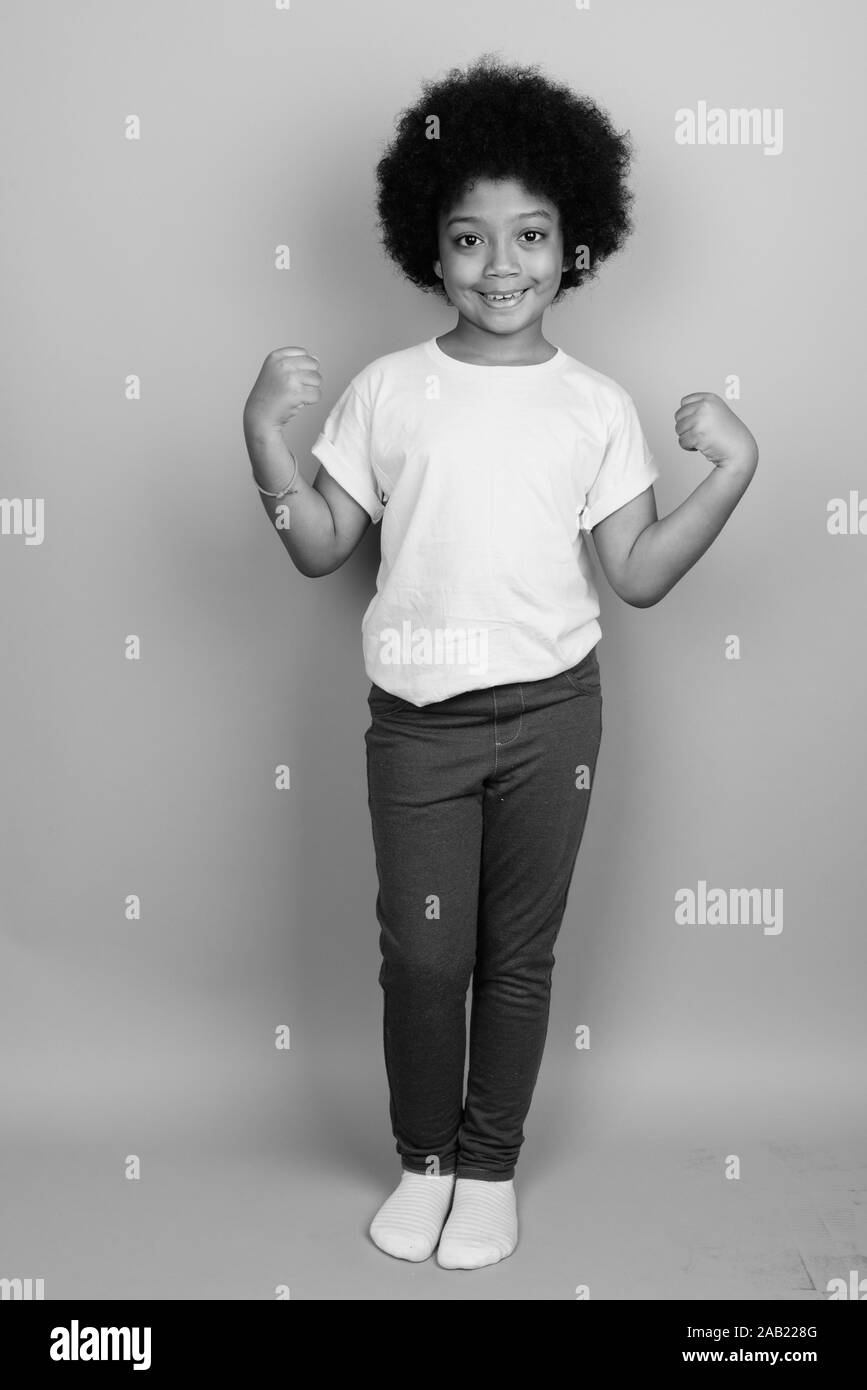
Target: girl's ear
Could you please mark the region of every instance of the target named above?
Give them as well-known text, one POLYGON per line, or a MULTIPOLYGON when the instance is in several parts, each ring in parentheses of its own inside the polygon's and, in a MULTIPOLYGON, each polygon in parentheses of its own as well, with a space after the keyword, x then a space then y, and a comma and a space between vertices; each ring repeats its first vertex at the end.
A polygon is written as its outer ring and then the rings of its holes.
MULTIPOLYGON (((441 262, 440 260, 436 260, 433 264, 433 266, 435 273, 440 279, 444 279, 441 262)), ((446 293, 446 303, 449 307, 453 307, 452 302, 446 293)))

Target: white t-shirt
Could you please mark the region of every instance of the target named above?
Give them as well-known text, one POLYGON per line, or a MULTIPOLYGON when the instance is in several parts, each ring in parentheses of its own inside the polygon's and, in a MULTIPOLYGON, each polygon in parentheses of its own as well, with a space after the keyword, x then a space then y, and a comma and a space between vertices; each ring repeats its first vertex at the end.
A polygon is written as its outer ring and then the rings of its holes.
POLYGON ((381 561, 374 594, 362 618, 365 671, 373 683, 419 707, 474 688, 544 679, 579 663, 602 636, 593 567, 584 533, 650 486, 659 475, 631 397, 620 385, 560 350, 543 364, 486 366, 459 362, 440 349, 435 338, 379 357, 357 373, 336 402, 311 450, 331 475, 381 526, 381 561))

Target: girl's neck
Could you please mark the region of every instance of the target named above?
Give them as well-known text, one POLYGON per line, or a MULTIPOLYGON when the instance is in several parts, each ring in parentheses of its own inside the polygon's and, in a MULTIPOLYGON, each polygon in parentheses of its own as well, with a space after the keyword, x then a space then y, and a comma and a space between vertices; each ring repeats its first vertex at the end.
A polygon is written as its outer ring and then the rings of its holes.
POLYGON ((534 336, 525 332, 513 335, 505 335, 481 333, 471 325, 473 332, 468 332, 460 321, 450 332, 436 339, 437 344, 445 354, 470 365, 506 365, 511 366, 538 365, 552 358, 558 349, 542 337, 540 324, 533 325, 537 330, 534 336))

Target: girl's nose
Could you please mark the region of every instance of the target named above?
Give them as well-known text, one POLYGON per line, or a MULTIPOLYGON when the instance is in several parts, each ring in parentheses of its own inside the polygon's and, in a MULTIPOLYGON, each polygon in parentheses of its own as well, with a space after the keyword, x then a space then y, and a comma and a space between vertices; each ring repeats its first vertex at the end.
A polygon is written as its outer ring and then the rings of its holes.
POLYGON ((511 273, 520 273, 520 266, 511 243, 507 241, 500 245, 494 245, 486 269, 488 273, 500 274, 511 273))

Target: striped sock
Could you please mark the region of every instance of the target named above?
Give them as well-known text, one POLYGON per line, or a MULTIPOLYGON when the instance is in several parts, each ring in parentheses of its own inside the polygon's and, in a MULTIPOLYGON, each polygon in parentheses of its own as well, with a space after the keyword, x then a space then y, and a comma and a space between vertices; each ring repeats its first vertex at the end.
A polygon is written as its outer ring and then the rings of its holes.
POLYGON ((436 1246, 448 1211, 455 1183, 455 1173, 436 1176, 411 1172, 404 1170, 398 1187, 379 1209, 370 1227, 371 1238, 378 1247, 390 1255, 416 1262, 429 1258, 436 1246))
POLYGON ((498 1262, 512 1253, 518 1242, 518 1226, 514 1180, 498 1181, 457 1178, 452 1208, 442 1233, 437 1253, 437 1263, 444 1268, 471 1269, 498 1262))

